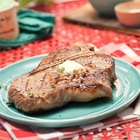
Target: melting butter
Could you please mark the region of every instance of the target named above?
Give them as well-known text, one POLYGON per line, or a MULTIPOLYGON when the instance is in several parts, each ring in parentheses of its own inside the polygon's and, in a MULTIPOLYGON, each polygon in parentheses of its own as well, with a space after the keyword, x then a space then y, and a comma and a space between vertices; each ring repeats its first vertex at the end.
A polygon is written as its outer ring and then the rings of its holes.
POLYGON ((82 65, 74 61, 68 60, 66 60, 66 61, 59 65, 58 67, 59 69, 63 69, 63 72, 66 73, 70 73, 74 71, 75 70, 81 69, 84 67, 82 65))

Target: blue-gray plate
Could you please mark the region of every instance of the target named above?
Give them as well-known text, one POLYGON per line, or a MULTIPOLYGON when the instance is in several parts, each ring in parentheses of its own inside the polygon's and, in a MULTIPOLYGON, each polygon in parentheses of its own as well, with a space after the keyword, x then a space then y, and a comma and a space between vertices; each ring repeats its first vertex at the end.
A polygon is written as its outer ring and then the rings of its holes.
MULTIPOLYGON (((117 113, 125 109, 128 105, 134 101, 139 94, 140 90, 140 75, 139 73, 134 66, 115 57, 116 73, 120 87, 119 88, 113 87, 113 98, 111 99, 106 99, 104 98, 95 100, 91 102, 83 103, 71 103, 67 105, 62 108, 45 113, 41 114, 31 115, 24 114, 24 113, 19 111, 13 107, 7 105, 7 90, 4 89, 6 88, 1 88, 0 93, 0 116, 4 118, 13 122, 15 122, 23 124, 31 125, 43 127, 64 127, 73 126, 91 123, 99 121, 117 113)), ((11 80, 12 82, 15 78, 20 76, 31 71, 32 70, 38 65, 42 58, 46 56, 47 55, 39 55, 41 56, 37 56, 26 59, 13 64, 1 70, 0 71, 0 82, 8 87, 10 86, 11 80)))

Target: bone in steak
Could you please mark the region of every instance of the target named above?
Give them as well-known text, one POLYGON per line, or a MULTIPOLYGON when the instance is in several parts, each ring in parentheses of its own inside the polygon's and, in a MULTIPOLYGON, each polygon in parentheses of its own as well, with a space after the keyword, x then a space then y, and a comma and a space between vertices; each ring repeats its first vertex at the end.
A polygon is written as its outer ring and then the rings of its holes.
POLYGON ((103 97, 112 98, 112 90, 111 86, 116 78, 115 73, 115 63, 114 59, 109 54, 102 52, 104 51, 100 51, 94 52, 94 46, 77 43, 76 43, 70 47, 58 50, 45 57, 40 63, 36 69, 31 72, 20 77, 16 79, 11 83, 8 93, 8 97, 9 103, 13 103, 17 109, 21 110, 27 113, 31 113, 41 111, 46 111, 63 106, 69 102, 87 102, 99 98, 103 97), (59 68, 59 66, 68 60, 73 61, 81 65, 83 67, 70 72, 64 72, 64 68, 59 68))

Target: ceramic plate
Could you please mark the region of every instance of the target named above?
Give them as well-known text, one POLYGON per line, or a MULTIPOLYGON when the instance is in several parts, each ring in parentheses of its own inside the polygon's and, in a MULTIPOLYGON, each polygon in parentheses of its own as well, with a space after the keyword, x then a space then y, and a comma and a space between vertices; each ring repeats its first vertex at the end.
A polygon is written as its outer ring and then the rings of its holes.
MULTIPOLYGON (((116 73, 118 80, 119 86, 120 84, 119 88, 113 87, 113 97, 111 100, 107 99, 98 99, 91 102, 85 103, 71 103, 60 109, 55 110, 44 114, 30 115, 25 114, 17 110, 13 107, 7 105, 7 92, 4 87, 1 89, 0 93, 0 116, 8 120, 19 123, 44 127, 61 127, 72 126, 91 123, 92 122, 96 122, 106 118, 121 111, 127 107, 138 95, 140 90, 140 76, 138 71, 131 65, 119 59, 115 58, 116 68, 116 73)), ((8 88, 10 84, 15 78, 20 76, 34 69, 45 55, 40 55, 42 56, 38 56, 27 59, 24 60, 13 64, 5 68, 0 71, 0 80, 2 84, 2 85, 6 85, 8 88)))

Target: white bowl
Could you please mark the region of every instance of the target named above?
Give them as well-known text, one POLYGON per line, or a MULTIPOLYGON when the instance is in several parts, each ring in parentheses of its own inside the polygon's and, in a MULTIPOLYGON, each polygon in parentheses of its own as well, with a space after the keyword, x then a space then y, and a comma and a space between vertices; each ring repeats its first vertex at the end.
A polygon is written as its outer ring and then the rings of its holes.
POLYGON ((140 1, 130 1, 132 2, 127 2, 121 3, 115 6, 115 8, 114 8, 116 16, 120 22, 122 24, 129 27, 140 27, 140 1))

